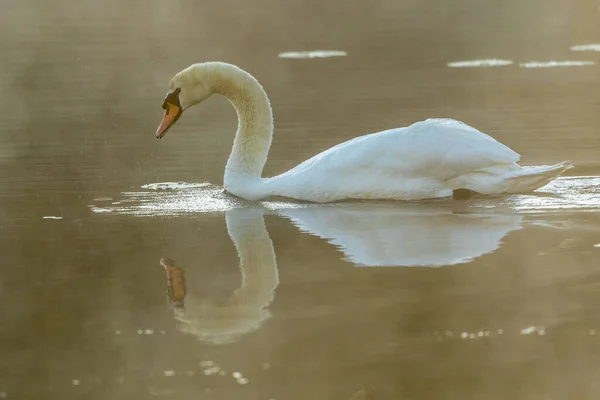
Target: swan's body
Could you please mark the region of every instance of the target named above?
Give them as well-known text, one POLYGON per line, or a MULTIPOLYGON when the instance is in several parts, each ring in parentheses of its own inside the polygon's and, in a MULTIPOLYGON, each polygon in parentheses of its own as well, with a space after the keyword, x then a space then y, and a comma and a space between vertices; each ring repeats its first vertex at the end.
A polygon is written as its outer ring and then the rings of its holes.
POLYGON ((413 200, 451 196, 454 190, 465 189, 484 194, 521 193, 533 191, 554 179, 571 166, 566 162, 548 166, 522 167, 517 164, 519 154, 487 135, 459 121, 448 119, 428 119, 404 128, 398 128, 358 137, 333 147, 305 161, 287 172, 271 178, 261 178, 270 146, 273 132, 272 112, 267 95, 257 80, 248 73, 231 64, 210 62, 193 65, 175 75, 170 84, 170 91, 163 106, 167 111, 156 135, 160 139, 185 109, 204 100, 215 92, 228 98, 237 111, 239 123, 232 150, 225 170, 224 188, 233 194, 249 200, 256 200, 271 196, 280 196, 315 202, 328 202, 346 199, 378 199, 413 200))

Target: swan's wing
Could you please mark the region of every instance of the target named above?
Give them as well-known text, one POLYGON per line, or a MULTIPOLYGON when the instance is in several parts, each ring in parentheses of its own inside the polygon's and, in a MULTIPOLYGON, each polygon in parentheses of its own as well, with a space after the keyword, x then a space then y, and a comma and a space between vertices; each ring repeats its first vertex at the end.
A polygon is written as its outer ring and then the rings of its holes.
POLYGON ((519 160, 519 154, 487 135, 459 121, 448 119, 428 119, 404 128, 394 129, 359 137, 340 144, 325 151, 304 162, 289 172, 295 175, 302 175, 308 173, 314 177, 324 174, 330 176, 339 173, 347 177, 354 172, 369 170, 374 173, 378 172, 388 174, 403 176, 424 176, 432 178, 449 179, 469 172, 502 164, 511 164, 519 160))

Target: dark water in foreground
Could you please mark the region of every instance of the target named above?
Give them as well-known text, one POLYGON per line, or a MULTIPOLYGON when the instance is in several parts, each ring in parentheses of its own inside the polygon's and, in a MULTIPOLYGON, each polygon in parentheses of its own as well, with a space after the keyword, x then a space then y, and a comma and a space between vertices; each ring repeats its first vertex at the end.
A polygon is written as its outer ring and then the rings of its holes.
POLYGON ((209 2, 82 2, 64 5, 8 0, 0 16, 0 84, 3 115, 0 121, 0 228, 4 265, 0 272, 0 399, 139 399, 159 397, 189 399, 596 399, 600 393, 600 176, 599 52, 569 50, 572 46, 599 42, 599 13, 595 2, 536 1, 380 2, 209 2), (250 203, 228 196, 218 187, 236 126, 235 113, 224 99, 212 99, 184 117, 162 142, 153 139, 169 77, 190 63, 211 60, 232 61, 256 75, 269 94, 275 111, 276 133, 265 175, 277 174, 326 148, 353 137, 435 116, 458 118, 490 134, 522 154, 524 165, 569 160, 576 165, 566 176, 533 195, 404 203, 349 203, 321 206, 280 201, 250 203), (309 59, 278 58, 280 52, 327 49, 346 51, 346 56, 309 59), (451 68, 447 63, 496 58, 514 62, 502 67, 451 68), (539 68, 520 66, 531 61, 588 61, 588 65, 539 68))

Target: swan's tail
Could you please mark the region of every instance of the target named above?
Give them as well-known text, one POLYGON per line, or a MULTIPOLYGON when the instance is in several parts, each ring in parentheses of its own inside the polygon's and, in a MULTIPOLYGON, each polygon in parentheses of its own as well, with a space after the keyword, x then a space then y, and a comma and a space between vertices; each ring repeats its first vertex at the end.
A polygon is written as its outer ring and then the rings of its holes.
POLYGON ((483 174, 474 174, 467 177, 462 183, 461 187, 476 192, 483 194, 516 194, 529 193, 545 185, 559 176, 565 171, 573 166, 570 162, 565 161, 560 163, 552 165, 533 166, 521 167, 517 165, 507 171, 491 170, 483 174), (495 179, 490 177, 489 173, 496 175, 495 179))
POLYGON ((561 175, 565 171, 573 167, 572 163, 565 161, 560 163, 552 165, 533 166, 523 167, 519 170, 514 171, 513 173, 505 177, 504 182, 507 185, 505 193, 528 193, 544 186, 561 175))

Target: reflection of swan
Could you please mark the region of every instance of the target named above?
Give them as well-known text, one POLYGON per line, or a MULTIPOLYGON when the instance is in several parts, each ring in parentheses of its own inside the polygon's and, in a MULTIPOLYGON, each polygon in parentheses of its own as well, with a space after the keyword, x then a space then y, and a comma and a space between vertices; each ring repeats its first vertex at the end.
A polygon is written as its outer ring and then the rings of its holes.
MULTIPOLYGON (((499 247, 501 239, 509 232, 520 228, 521 217, 516 215, 492 215, 454 214, 448 209, 418 207, 414 208, 377 206, 368 208, 342 205, 277 210, 279 214, 290 219, 301 229, 326 239, 341 248, 351 262, 369 266, 438 266, 465 263, 483 254, 492 252, 499 247)), ((173 262, 162 260, 161 264, 168 270, 168 277, 177 286, 168 290, 176 318, 180 322, 179 329, 209 343, 218 344, 233 342, 242 336, 259 328, 271 315, 267 308, 273 300, 278 281, 278 274, 275 252, 264 222, 262 209, 233 209, 226 212, 227 230, 235 245, 240 261, 242 284, 225 302, 219 304, 195 295, 192 282, 188 279, 186 286, 180 271, 169 271, 174 268, 173 262)))
POLYGON ((226 220, 228 232, 235 245, 240 261, 240 268, 242 276, 242 284, 229 298, 224 304, 215 304, 209 300, 196 297, 191 289, 193 282, 188 282, 188 287, 185 308, 175 308, 175 315, 180 324, 178 328, 184 332, 192 334, 201 340, 216 344, 228 343, 236 340, 243 335, 253 331, 272 316, 267 308, 273 299, 275 290, 278 284, 278 273, 274 249, 265 227, 262 210, 236 209, 226 212, 226 220))
POLYGON ((520 228, 521 216, 509 215, 453 214, 450 210, 436 209, 430 210, 422 208, 410 209, 393 207, 368 208, 357 206, 347 207, 327 207, 281 210, 280 214, 288 218, 302 230, 325 239, 340 248, 350 262, 365 266, 436 266, 451 265, 468 262, 484 254, 492 252, 500 246, 501 240, 507 233, 520 228))
POLYGON ((170 82, 170 90, 163 103, 165 114, 156 134, 160 139, 179 118, 185 109, 206 99, 215 92, 228 98, 237 111, 239 123, 231 154, 226 167, 224 179, 224 188, 237 196, 254 200, 276 195, 317 202, 328 202, 344 199, 416 199, 446 197, 458 189, 466 189, 486 194, 529 192, 546 184, 571 166, 565 162, 550 166, 522 167, 516 163, 520 157, 517 153, 490 137, 463 123, 448 119, 429 119, 406 127, 358 137, 329 149, 302 163, 288 172, 272 178, 261 178, 271 142, 273 129, 272 112, 267 95, 256 79, 248 73, 230 64, 214 62, 193 65, 175 75, 170 82))

